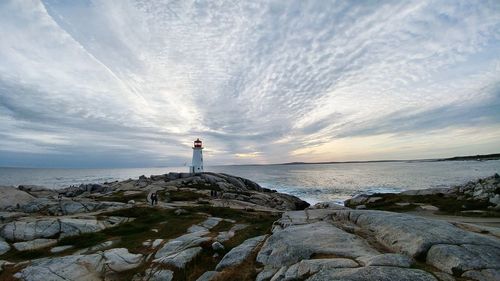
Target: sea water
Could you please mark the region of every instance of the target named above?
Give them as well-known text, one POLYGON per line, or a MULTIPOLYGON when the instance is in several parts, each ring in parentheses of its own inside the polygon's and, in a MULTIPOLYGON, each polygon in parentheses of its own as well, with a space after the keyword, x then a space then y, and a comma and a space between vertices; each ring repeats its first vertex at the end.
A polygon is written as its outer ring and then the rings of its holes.
MULTIPOLYGON (((215 166, 205 166, 205 171, 221 172, 243 177, 250 179, 265 187, 297 196, 311 203, 326 201, 335 201, 340 202, 357 194, 363 193, 390 192, 438 187, 449 187, 492 175, 500 172, 500 159, 489 161, 451 161, 429 162, 383 162, 361 163, 325 164, 271 165, 215 166)), ((137 178, 141 175, 156 175, 171 172, 187 172, 189 167, 165 167, 157 168, 90 169, 54 169, 0 168, 0 185, 22 185, 31 184, 44 186, 55 189, 83 183, 100 183, 131 178, 137 178)))

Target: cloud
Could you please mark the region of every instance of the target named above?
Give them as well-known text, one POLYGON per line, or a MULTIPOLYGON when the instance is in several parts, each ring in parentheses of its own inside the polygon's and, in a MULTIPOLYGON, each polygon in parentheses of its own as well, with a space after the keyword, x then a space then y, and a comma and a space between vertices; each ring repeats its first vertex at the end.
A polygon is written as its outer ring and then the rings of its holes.
MULTIPOLYGON (((296 151, 306 151, 327 145, 332 146, 354 138, 372 139, 373 143, 364 148, 363 157, 379 149, 378 136, 390 135, 392 141, 413 141, 405 136, 424 136, 430 132, 448 135, 456 129, 471 133, 474 129, 493 128, 499 122, 500 32, 500 5, 497 0, 472 3, 465 1, 346 2, 342 1, 90 1, 26 0, 0 3, 0 147, 0 165, 28 165, 38 155, 57 160, 54 165, 79 165, 73 159, 86 158, 82 166, 180 165, 189 160, 191 141, 197 137, 203 138, 207 147, 205 159, 211 163, 279 162, 300 160, 296 151)), ((450 139, 448 146, 453 146, 452 154, 475 154, 481 141, 472 141, 468 147, 458 140, 450 139)), ((333 160, 352 160, 349 153, 336 154, 324 151, 321 157, 333 160)), ((414 155, 427 153, 427 147, 415 141, 414 155)), ((336 150, 349 149, 343 143, 336 150)))

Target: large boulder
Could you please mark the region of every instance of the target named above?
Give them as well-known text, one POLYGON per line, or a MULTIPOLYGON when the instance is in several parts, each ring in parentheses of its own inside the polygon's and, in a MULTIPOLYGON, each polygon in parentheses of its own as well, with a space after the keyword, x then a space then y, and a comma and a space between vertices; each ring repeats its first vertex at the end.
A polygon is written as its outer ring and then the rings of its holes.
POLYGON ((264 235, 245 240, 243 243, 232 249, 226 254, 216 267, 217 272, 225 268, 239 265, 240 264, 247 259, 250 255, 256 248, 268 235, 264 235))
POLYGON ((85 219, 81 218, 36 218, 28 217, 20 220, 7 223, 0 227, 0 236, 10 241, 27 241, 39 238, 61 238, 71 236, 79 235, 83 233, 95 232, 124 223, 130 220, 129 218, 119 217, 109 217, 99 220, 90 217, 85 219))
POLYGON ((87 255, 73 255, 51 258, 45 258, 34 260, 26 267, 13 276, 24 281, 36 281, 40 280, 63 281, 69 280, 80 281, 93 281, 102 280, 105 274, 111 272, 120 272, 135 268, 141 264, 143 257, 141 254, 130 254, 127 249, 119 248, 87 255))
POLYGON ((361 257, 367 257, 381 254, 369 245, 362 239, 357 236, 344 231, 327 222, 321 221, 302 225, 292 225, 282 229, 276 229, 263 246, 257 257, 258 262, 278 268, 291 265, 303 259, 309 259, 312 255, 343 257, 354 259, 361 257))
POLYGON ((28 218, 23 220, 18 221, 14 221, 3 225, 0 229, 0 236, 8 240, 13 241, 27 241, 39 238, 52 238, 57 236, 60 232, 60 225, 58 219, 50 218, 38 219, 32 218, 28 218))
POLYGON ((68 280, 83 281, 95 281, 102 280, 101 274, 104 270, 104 261, 102 254, 85 255, 73 255, 54 258, 46 258, 32 261, 31 264, 13 276, 24 281, 37 281, 41 280, 64 281, 68 280))
POLYGON ((445 272, 459 276, 463 273, 470 270, 492 269, 497 268, 500 264, 500 247, 496 247, 493 245, 481 245, 467 244, 459 245, 439 244, 431 247, 427 255, 427 263, 445 272))
POLYGON ((4 186, 0 186, 0 210, 14 209, 22 205, 26 204, 35 199, 35 197, 26 192, 14 187, 4 186))
POLYGON ((450 223, 444 221, 428 219, 423 217, 413 216, 404 214, 379 211, 351 210, 337 210, 332 214, 336 219, 349 221, 364 229, 369 229, 377 241, 392 250, 401 253, 417 258, 424 257, 427 252, 432 245, 441 244, 469 244, 488 245, 500 248, 500 240, 466 231, 457 227, 450 223))
POLYGON ((1 238, 0 239, 0 255, 2 255, 7 252, 11 249, 10 245, 1 238))
POLYGON ((111 249, 104 252, 103 255, 106 261, 105 263, 108 268, 113 271, 118 272, 129 270, 137 267, 141 264, 143 257, 141 254, 135 254, 129 253, 126 248, 114 248, 116 249, 111 249))

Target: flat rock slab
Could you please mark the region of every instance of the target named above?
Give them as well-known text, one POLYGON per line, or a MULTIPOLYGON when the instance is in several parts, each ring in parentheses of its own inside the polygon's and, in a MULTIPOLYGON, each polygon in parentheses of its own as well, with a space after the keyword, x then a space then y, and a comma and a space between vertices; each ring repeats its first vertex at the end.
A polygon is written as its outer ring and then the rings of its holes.
POLYGON ((416 258, 424 256, 432 245, 441 244, 471 244, 492 246, 500 249, 500 240, 460 229, 452 224, 441 220, 434 220, 416 216, 382 211, 346 210, 339 210, 332 214, 334 220, 347 220, 372 233, 376 240, 393 251, 411 256, 416 258))
POLYGON ((91 218, 79 219, 81 218, 43 218, 39 219, 35 218, 23 218, 22 220, 10 222, 3 225, 0 229, 0 236, 11 241, 28 241, 39 238, 53 238, 57 237, 61 238, 71 236, 79 235, 83 233, 95 232, 118 225, 121 223, 129 221, 129 218, 119 217, 109 217, 103 220, 99 220, 91 218))
POLYGON ((456 276, 460 276, 466 271, 472 270, 493 269, 500 269, 500 248, 489 246, 466 244, 458 246, 459 245, 451 245, 441 244, 432 246, 428 253, 426 262, 445 272, 456 276))
POLYGON ((214 217, 209 217, 204 221, 196 225, 191 226, 188 230, 189 233, 193 233, 203 231, 207 231, 211 229, 217 225, 223 220, 222 218, 214 217))
POLYGON ((92 281, 97 280, 101 280, 100 274, 104 269, 104 261, 101 254, 94 254, 92 255, 74 255, 55 258, 47 258, 33 261, 30 265, 14 275, 14 277, 24 281, 32 281, 47 280, 56 281, 79 280, 87 280, 92 281))
POLYGON ((355 235, 346 232, 325 221, 319 221, 314 223, 288 226, 284 229, 277 229, 267 240, 257 256, 257 260, 265 265, 270 265, 277 268, 294 264, 303 259, 309 259, 313 254, 356 259, 354 258, 375 256, 381 253, 369 246, 366 241, 355 235))
POLYGON ((34 260, 25 268, 13 276, 24 281, 37 281, 41 280, 60 281, 74 280, 77 281, 86 281, 103 280, 102 275, 106 272, 111 271, 118 272, 134 268, 140 265, 142 258, 141 254, 130 254, 126 248, 117 248, 95 254, 85 255, 73 255, 51 258, 45 258, 34 260))
POLYGON ((383 254, 373 257, 363 258, 357 259, 361 264, 365 266, 389 266, 404 267, 409 268, 415 263, 414 259, 405 255, 389 253, 390 254, 383 254))
POLYGON ((322 281, 326 280, 333 281, 371 281, 375 280, 380 281, 438 281, 433 275, 422 270, 392 267, 370 267, 353 268, 349 269, 342 268, 324 269, 305 280, 308 281, 322 281))
POLYGON ((181 236, 170 240, 161 248, 157 252, 155 255, 156 259, 169 256, 173 254, 178 253, 186 249, 198 246, 202 243, 212 240, 208 237, 201 237, 209 233, 205 231, 201 231, 203 232, 189 233, 181 236))
POLYGON ((284 275, 284 280, 298 280, 303 279, 307 276, 310 276, 324 269, 339 268, 352 268, 359 267, 359 264, 351 259, 334 258, 332 259, 321 259, 303 260, 289 267, 286 271, 284 275))
POLYGON ((59 246, 51 248, 50 251, 52 253, 57 253, 62 252, 69 249, 73 248, 73 246, 71 245, 67 245, 65 246, 59 246))
POLYGON ((57 240, 55 239, 47 239, 41 238, 39 239, 32 240, 30 241, 13 243, 12 245, 16 250, 21 251, 35 250, 51 246, 57 244, 57 240))
POLYGON ((105 263, 108 268, 113 271, 118 272, 129 270, 135 268, 139 266, 142 260, 142 254, 135 254, 129 253, 126 248, 114 248, 116 249, 111 249, 104 252, 103 254, 106 261, 105 263))
POLYGON ((469 278, 474 279, 472 280, 487 281, 496 281, 500 280, 500 269, 483 269, 481 270, 474 270, 468 271, 463 274, 462 273, 462 277, 469 278))
POLYGON ((233 237, 236 233, 236 232, 244 229, 249 226, 247 225, 249 224, 236 224, 228 231, 219 232, 215 240, 221 243, 227 241, 233 237))
POLYGON ((188 263, 194 258, 202 251, 202 247, 193 247, 171 255, 153 260, 153 262, 158 263, 174 266, 181 269, 185 267, 187 263, 188 263))
POLYGON ((225 268, 238 265, 248 258, 248 257, 260 243, 266 239, 267 235, 263 235, 245 240, 243 243, 232 249, 226 254, 216 267, 216 270, 219 271, 225 268))
POLYGON ((2 237, 11 241, 27 241, 39 238, 52 238, 60 233, 60 225, 58 219, 48 218, 50 219, 29 219, 21 221, 14 221, 3 225, 0 230, 0 234, 2 237))
POLYGON ((203 227, 208 228, 206 229, 211 229, 217 225, 223 220, 222 218, 214 217, 210 217, 201 223, 199 224, 203 227))
POLYGON ((166 269, 147 269, 145 272, 145 277, 141 280, 146 281, 170 281, 173 279, 174 273, 173 271, 166 269))

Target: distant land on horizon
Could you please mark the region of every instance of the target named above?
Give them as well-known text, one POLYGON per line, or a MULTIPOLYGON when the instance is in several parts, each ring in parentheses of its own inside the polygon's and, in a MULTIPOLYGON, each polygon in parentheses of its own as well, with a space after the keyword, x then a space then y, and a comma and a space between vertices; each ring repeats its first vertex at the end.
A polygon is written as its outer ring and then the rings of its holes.
MULTIPOLYGON (((496 160, 500 160, 500 153, 495 153, 493 154, 476 155, 462 156, 458 156, 447 158, 416 159, 388 160, 364 160, 342 161, 311 162, 288 162, 282 163, 260 164, 253 163, 247 164, 240 164, 218 165, 213 165, 214 167, 229 166, 251 166, 282 165, 292 165, 327 164, 338 164, 373 163, 396 162, 429 162, 452 161, 479 161, 496 160)), ((72 167, 68 168, 58 167, 24 167, 4 166, 0 166, 0 168, 23 169, 105 169, 138 168, 159 168, 180 167, 184 166, 162 166, 140 167, 96 167, 94 168, 90 167, 76 168, 72 167)))
POLYGON ((285 163, 273 164, 271 165, 291 165, 314 164, 336 164, 359 163, 366 163, 389 162, 429 162, 452 161, 479 161, 496 160, 500 160, 500 153, 496 153, 494 154, 477 155, 463 156, 458 156, 447 158, 420 159, 395 160, 371 160, 349 161, 338 161, 316 162, 289 162, 285 163))

